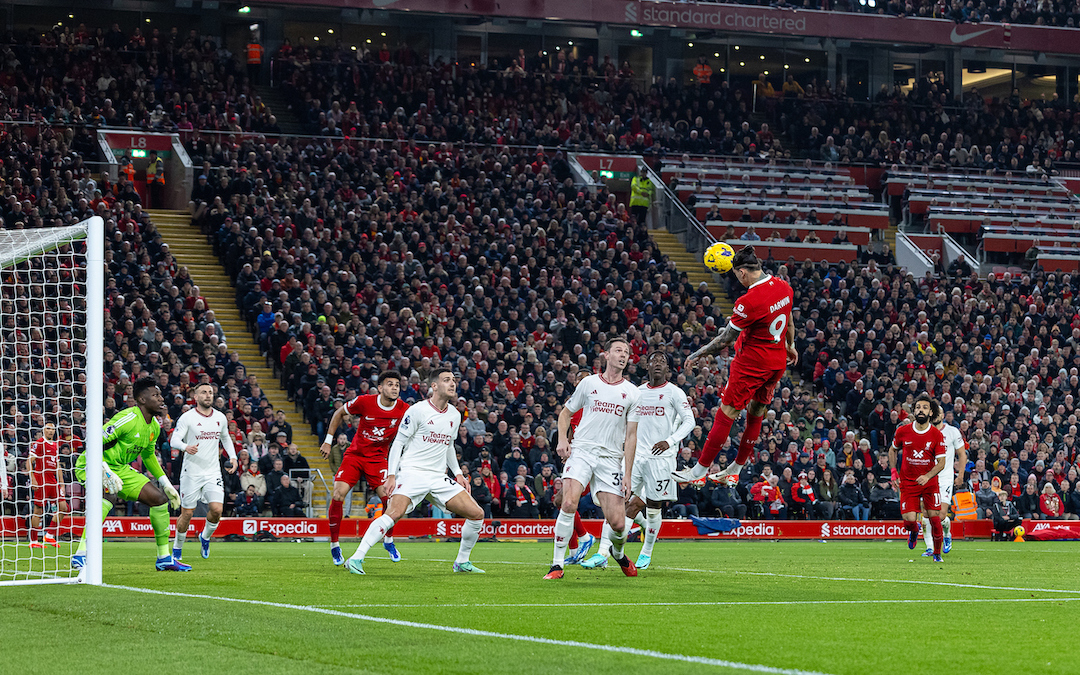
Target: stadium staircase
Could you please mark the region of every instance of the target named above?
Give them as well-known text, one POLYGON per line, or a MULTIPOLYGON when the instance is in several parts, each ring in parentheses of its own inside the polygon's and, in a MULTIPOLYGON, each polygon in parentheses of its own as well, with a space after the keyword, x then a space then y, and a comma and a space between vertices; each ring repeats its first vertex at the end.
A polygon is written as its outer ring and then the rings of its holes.
POLYGON ((899 230, 898 223, 891 218, 890 219, 890 223, 888 228, 882 232, 882 239, 884 243, 888 244, 893 255, 896 255, 896 237, 899 230))
POLYGON ((257 94, 274 115, 283 134, 294 135, 304 134, 304 128, 294 111, 290 109, 288 101, 279 89, 266 85, 256 85, 254 88, 257 94))
MULTIPOLYGON (((223 328, 230 351, 237 351, 249 377, 254 375, 267 399, 275 410, 296 411, 296 407, 288 400, 287 395, 248 329, 245 321, 239 312, 231 282, 220 265, 204 235, 191 225, 191 215, 185 211, 149 210, 152 221, 179 265, 185 266, 223 328)), ((328 484, 332 478, 329 462, 321 457, 318 440, 300 414, 288 414, 289 420, 293 427, 293 441, 312 469, 319 469, 328 484)), ((326 495, 320 482, 316 479, 312 499, 312 506, 316 514, 325 513, 326 495)))
POLYGON ((686 273, 689 281, 695 289, 703 281, 709 284, 715 300, 725 317, 729 317, 734 305, 728 297, 726 288, 715 280, 715 275, 706 268, 703 263, 695 254, 688 252, 683 244, 671 233, 667 229, 662 230, 650 230, 650 235, 659 249, 661 254, 666 256, 675 263, 678 270, 686 273))

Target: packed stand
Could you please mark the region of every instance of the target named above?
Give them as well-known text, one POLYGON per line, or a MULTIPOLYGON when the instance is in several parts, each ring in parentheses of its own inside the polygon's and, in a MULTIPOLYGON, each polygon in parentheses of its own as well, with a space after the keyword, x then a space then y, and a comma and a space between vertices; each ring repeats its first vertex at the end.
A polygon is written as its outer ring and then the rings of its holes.
POLYGON ((0 46, 0 61, 4 66, 0 81, 0 119, 69 125, 188 132, 196 130, 279 132, 276 119, 249 85, 245 72, 233 55, 210 38, 202 37, 193 29, 185 36, 174 26, 167 33, 153 27, 145 35, 139 27, 127 35, 116 23, 109 28, 82 25, 8 33, 0 46))
POLYGON ((908 92, 883 86, 870 102, 857 102, 848 95, 846 81, 778 79, 761 74, 753 91, 731 86, 703 56, 689 84, 672 79, 643 83, 628 64, 590 57, 576 61, 563 50, 550 57, 520 53, 514 59, 494 61, 485 68, 436 59, 430 66, 406 45, 352 51, 343 45, 311 48, 302 43, 285 45, 274 59, 280 86, 309 133, 330 136, 483 144, 500 143, 595 151, 620 151, 648 154, 688 153, 780 159, 805 158, 845 165, 954 167, 965 171, 1053 173, 1058 165, 1078 164, 1076 142, 1080 135, 1080 102, 1058 99, 1023 100, 1016 89, 1008 98, 987 100, 976 89, 964 93, 959 102, 943 82, 919 79, 908 92), (751 119, 753 94, 768 123, 751 119))
MULTIPOLYGON (((9 125, 0 137, 4 227, 12 230, 75 224, 97 214, 105 220, 107 265, 105 334, 105 419, 131 404, 130 387, 139 377, 154 376, 162 389, 168 408, 159 450, 162 465, 175 486, 179 482, 180 458, 167 442, 171 422, 192 405, 192 386, 207 378, 220 388, 216 405, 226 412, 234 439, 245 448, 240 457, 271 458, 267 472, 274 470, 273 456, 280 456, 285 470, 306 468, 306 460, 296 454, 289 425, 270 408, 256 378, 248 375, 236 352, 229 352, 221 326, 185 268, 177 264, 128 183, 95 182, 79 151, 80 132, 64 127, 9 125)), ((82 490, 71 473, 85 434, 84 409, 34 409, 27 404, 5 407, 3 414, 3 443, 14 484, 4 496, 4 509, 25 508, 30 494, 25 455, 47 421, 57 425, 68 497, 81 509, 82 490)), ((243 493, 239 475, 223 474, 229 505, 243 493)), ((117 513, 135 513, 138 506, 121 504, 117 513)), ((5 385, 4 398, 10 401, 15 392, 5 385)), ((57 355, 64 362, 71 356, 57 355)), ((4 341, 11 346, 8 332, 4 341)))
MULTIPOLYGON (((1080 23, 1080 8, 1075 3, 1062 0, 1038 2, 1022 2, 1015 0, 1006 0, 995 3, 982 0, 977 3, 973 0, 960 1, 932 0, 801 0, 757 0, 753 2, 742 1, 738 4, 753 4, 785 9, 808 9, 856 13, 867 13, 892 16, 948 19, 957 23, 984 23, 1029 24, 1068 27, 1077 27, 1080 23)), ((698 0, 702 2, 717 2, 720 0, 698 0)))

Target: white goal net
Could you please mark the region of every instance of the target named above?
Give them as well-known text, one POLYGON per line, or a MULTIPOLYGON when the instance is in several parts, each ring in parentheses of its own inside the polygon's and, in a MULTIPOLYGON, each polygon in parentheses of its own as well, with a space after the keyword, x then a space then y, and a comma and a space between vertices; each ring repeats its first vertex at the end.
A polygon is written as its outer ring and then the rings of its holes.
POLYGON ((74 469, 79 453, 88 452, 88 465, 100 466, 101 445, 104 281, 103 224, 99 217, 67 227, 0 231, 0 490, 0 584, 31 583, 61 583, 82 580, 100 583, 100 534, 89 552, 85 574, 72 568, 70 561, 85 522, 96 522, 100 533, 100 471, 86 480, 96 482, 98 499, 86 499, 93 491, 76 479, 74 469))

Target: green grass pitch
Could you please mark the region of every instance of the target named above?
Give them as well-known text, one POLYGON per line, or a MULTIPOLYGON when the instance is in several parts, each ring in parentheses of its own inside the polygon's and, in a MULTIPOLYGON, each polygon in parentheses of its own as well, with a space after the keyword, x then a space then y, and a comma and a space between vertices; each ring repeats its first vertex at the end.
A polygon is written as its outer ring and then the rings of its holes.
POLYGON ((1080 543, 958 541, 943 565, 934 564, 900 542, 658 542, 651 567, 635 579, 625 578, 616 566, 593 572, 570 566, 563 581, 543 581, 552 550, 549 542, 479 542, 472 559, 487 575, 452 574, 456 544, 399 541, 403 562, 392 564, 378 546, 368 558, 365 577, 332 566, 326 543, 214 543, 210 560, 200 559, 197 543, 188 542, 185 560, 196 568, 185 574, 155 572, 152 542, 107 542, 105 550, 105 584, 173 593, 150 594, 119 587, 53 586, 0 587, 0 671, 16 673, 375 673, 583 673, 824 673, 832 675, 939 673, 1075 673, 1080 671, 1080 646, 1073 637, 1080 612, 1080 543))

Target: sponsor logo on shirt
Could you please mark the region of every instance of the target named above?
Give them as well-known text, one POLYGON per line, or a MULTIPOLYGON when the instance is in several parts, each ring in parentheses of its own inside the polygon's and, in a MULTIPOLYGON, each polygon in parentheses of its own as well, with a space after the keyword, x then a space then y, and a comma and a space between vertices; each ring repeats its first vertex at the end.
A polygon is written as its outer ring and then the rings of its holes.
POLYGON ((424 443, 439 444, 447 444, 451 443, 452 439, 450 435, 432 431, 424 434, 423 433, 422 439, 424 443))
POLYGON ((666 416, 666 408, 663 406, 659 406, 639 405, 637 409, 638 414, 642 416, 666 416))
POLYGON ((202 441, 203 440, 209 440, 216 439, 220 437, 219 431, 204 431, 196 433, 196 440, 202 441))
POLYGON ((625 406, 605 401, 593 401, 592 412, 600 413, 613 414, 621 417, 625 411, 625 406))

